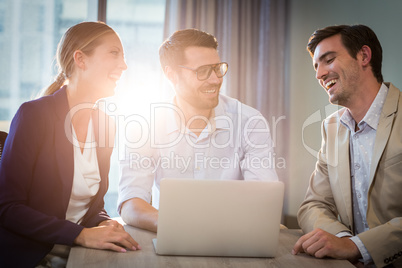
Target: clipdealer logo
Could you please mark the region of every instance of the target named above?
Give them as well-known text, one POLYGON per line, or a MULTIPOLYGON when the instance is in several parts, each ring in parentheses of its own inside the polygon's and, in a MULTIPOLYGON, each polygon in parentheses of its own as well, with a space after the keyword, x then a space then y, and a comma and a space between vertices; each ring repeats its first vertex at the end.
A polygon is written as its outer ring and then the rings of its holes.
POLYGON ((214 156, 209 156, 204 153, 199 152, 194 154, 194 156, 183 156, 171 151, 168 155, 156 157, 150 156, 143 156, 136 152, 129 153, 129 167, 132 169, 141 169, 150 170, 153 174, 159 169, 173 169, 177 170, 182 174, 189 170, 193 170, 194 168, 211 170, 218 169, 216 170, 227 169, 237 169, 238 167, 241 169, 268 169, 277 168, 281 169, 286 168, 286 162, 284 158, 275 156, 277 154, 269 152, 266 156, 254 156, 250 154, 246 154, 242 157, 239 153, 229 156, 218 157, 214 156))
MULTIPOLYGON (((282 136, 277 134, 278 126, 287 116, 272 117, 270 126, 262 114, 257 114, 245 120, 242 117, 242 104, 238 102, 237 113, 233 117, 222 115, 214 117, 215 122, 219 122, 220 126, 224 126, 226 139, 215 139, 219 132, 213 131, 208 118, 199 116, 189 119, 186 124, 183 112, 176 106, 170 103, 154 103, 150 105, 149 115, 134 113, 124 115, 116 113, 117 107, 115 103, 100 100, 96 104, 96 108, 108 114, 115 126, 117 131, 115 140, 110 140, 111 136, 105 137, 101 133, 110 127, 110 123, 103 118, 104 122, 99 122, 95 125, 104 129, 98 129, 99 136, 96 142, 84 143, 85 148, 109 146, 113 144, 114 148, 118 150, 119 160, 124 160, 127 156, 125 150, 136 150, 148 146, 153 149, 168 149, 173 148, 179 143, 185 141, 191 147, 196 149, 212 147, 218 149, 234 148, 242 143, 246 146, 253 149, 276 148, 277 138, 282 136), (179 129, 176 136, 168 142, 160 142, 157 137, 161 135, 158 126, 162 121, 158 116, 173 112, 179 129), (185 133, 189 126, 195 120, 204 120, 207 126, 207 131, 211 133, 207 143, 198 143, 185 133), (263 139, 253 139, 251 135, 258 135, 263 139)), ((146 167, 150 162, 155 168, 174 164, 184 169, 192 162, 198 163, 202 159, 203 165, 207 165, 213 168, 229 168, 230 157, 219 157, 195 155, 190 159, 181 158, 177 155, 158 159, 132 154, 133 165, 146 167)), ((231 164, 238 162, 244 165, 252 166, 286 168, 285 158, 274 155, 268 155, 251 157, 236 155, 232 157, 231 164), (240 160, 243 156, 245 161, 240 160)), ((66 118, 64 123, 66 136, 75 147, 80 145, 72 133, 72 117, 79 116, 78 112, 84 109, 94 109, 93 103, 85 103, 73 107, 66 118)))
MULTIPOLYGON (((316 111, 312 114, 303 122, 301 134, 302 134, 302 143, 307 152, 316 158, 321 151, 315 149, 311 147, 307 144, 305 134, 305 130, 312 125, 318 123, 322 123, 327 117, 336 112, 340 110, 340 106, 329 104, 324 107, 324 113, 320 110, 316 111)), ((332 166, 337 166, 339 162, 338 139, 334 139, 334 144, 330 145, 335 149, 330 151, 334 152, 327 159, 328 164, 332 166)), ((331 123, 327 125, 329 130, 333 133, 337 133, 338 123, 331 123), (335 130, 332 128, 336 128, 335 130)))

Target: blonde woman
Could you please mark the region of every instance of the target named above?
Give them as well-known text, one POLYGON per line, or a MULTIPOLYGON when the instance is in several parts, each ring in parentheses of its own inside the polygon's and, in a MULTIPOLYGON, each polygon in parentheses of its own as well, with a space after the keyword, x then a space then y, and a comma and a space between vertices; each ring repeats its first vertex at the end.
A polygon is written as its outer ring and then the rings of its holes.
POLYGON ((33 267, 42 261, 51 251, 54 245, 79 245, 91 248, 106 249, 122 252, 139 249, 139 245, 124 229, 119 223, 110 219, 105 210, 103 199, 108 187, 108 175, 114 135, 113 122, 95 106, 96 100, 113 95, 115 86, 126 66, 122 44, 116 32, 104 23, 98 22, 83 22, 68 29, 59 43, 57 51, 57 62, 59 69, 59 74, 55 82, 46 90, 41 98, 22 104, 13 119, 2 157, 0 169, 0 267, 33 267))

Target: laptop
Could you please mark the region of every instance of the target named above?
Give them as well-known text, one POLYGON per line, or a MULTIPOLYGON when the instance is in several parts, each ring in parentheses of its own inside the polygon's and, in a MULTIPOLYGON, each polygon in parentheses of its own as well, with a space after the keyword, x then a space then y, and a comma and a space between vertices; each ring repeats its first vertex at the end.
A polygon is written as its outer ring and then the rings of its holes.
POLYGON ((244 257, 274 257, 277 249, 282 211, 284 192, 284 184, 280 182, 227 180, 212 180, 178 179, 169 178, 160 180, 160 199, 158 223, 157 238, 153 240, 155 250, 158 255, 221 256, 244 257))

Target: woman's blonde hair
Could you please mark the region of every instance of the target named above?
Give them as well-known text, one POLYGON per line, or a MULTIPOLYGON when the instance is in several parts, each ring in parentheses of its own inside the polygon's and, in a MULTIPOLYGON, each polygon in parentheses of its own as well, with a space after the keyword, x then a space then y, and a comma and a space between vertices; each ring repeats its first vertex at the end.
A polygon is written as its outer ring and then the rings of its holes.
POLYGON ((56 55, 58 74, 55 79, 55 80, 48 88, 43 91, 42 96, 51 95, 63 86, 72 74, 74 69, 74 53, 77 49, 88 55, 90 55, 99 44, 99 38, 104 35, 110 33, 116 34, 114 30, 103 22, 82 22, 69 28, 65 33, 58 44, 56 55))

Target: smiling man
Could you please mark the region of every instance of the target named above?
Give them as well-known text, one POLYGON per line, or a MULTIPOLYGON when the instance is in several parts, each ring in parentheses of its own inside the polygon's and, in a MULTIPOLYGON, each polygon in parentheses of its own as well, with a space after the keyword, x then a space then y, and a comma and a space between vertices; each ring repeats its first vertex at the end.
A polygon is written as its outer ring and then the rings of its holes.
POLYGON ((225 75, 228 69, 228 64, 220 59, 217 48, 218 44, 214 36, 196 29, 187 29, 176 32, 162 44, 159 51, 161 65, 165 75, 175 89, 175 96, 171 102, 154 105, 151 110, 150 132, 144 139, 144 132, 137 127, 127 136, 134 140, 146 140, 143 144, 126 142, 124 150, 124 159, 120 161, 121 175, 119 190, 119 211, 124 221, 131 225, 156 232, 158 219, 159 187, 162 178, 222 179, 231 180, 278 180, 274 164, 274 147, 268 125, 260 112, 229 97, 220 94, 220 89, 225 75))
POLYGON ((297 241, 293 249, 294 254, 304 252, 319 258, 328 257, 348 260, 358 266, 367 265, 402 267, 402 204, 400 196, 402 192, 402 93, 390 83, 383 82, 381 70, 382 60, 382 48, 374 32, 365 25, 342 25, 327 27, 316 31, 310 38, 307 48, 312 58, 317 80, 328 94, 330 103, 345 106, 324 120, 322 126, 322 144, 315 170, 312 175, 305 199, 298 212, 298 223, 306 234, 297 241))

